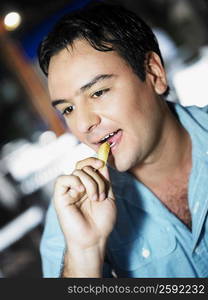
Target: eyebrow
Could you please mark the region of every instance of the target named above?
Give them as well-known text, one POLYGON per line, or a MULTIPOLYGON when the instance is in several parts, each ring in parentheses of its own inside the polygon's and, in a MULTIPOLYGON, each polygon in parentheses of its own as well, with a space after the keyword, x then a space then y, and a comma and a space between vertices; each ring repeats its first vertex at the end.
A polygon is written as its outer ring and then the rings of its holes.
POLYGON ((81 92, 84 92, 89 89, 98 82, 106 79, 112 78, 115 75, 111 74, 100 74, 102 75, 98 75, 95 77, 89 82, 80 88, 81 92))
POLYGON ((60 104, 65 103, 69 102, 68 101, 64 99, 61 99, 57 100, 53 100, 52 102, 52 106, 55 107, 60 104))
MULTIPOLYGON (((111 78, 116 75, 110 74, 100 74, 102 75, 98 75, 95 77, 89 82, 83 86, 79 89, 82 93, 89 89, 98 82, 104 80, 111 78)), ((53 100, 52 102, 52 106, 54 107, 60 104, 64 103, 68 103, 68 101, 64 99, 60 99, 56 100, 53 100)))

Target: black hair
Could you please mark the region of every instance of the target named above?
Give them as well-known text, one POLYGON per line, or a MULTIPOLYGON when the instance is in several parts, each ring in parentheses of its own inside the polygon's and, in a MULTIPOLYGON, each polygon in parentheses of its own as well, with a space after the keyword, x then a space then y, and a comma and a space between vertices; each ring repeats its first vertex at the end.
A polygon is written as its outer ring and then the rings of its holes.
MULTIPOLYGON (((163 60, 156 37, 150 27, 138 16, 134 13, 119 5, 113 5, 102 3, 100 3, 91 7, 85 7, 80 10, 74 12, 66 15, 59 21, 48 35, 48 36, 44 38, 39 47, 38 56, 40 67, 46 76, 48 75, 48 68, 51 57, 63 49, 69 46, 73 46, 73 42, 78 39, 86 39, 92 47, 99 51, 115 51, 127 62, 142 81, 144 81, 146 77, 146 60, 148 52, 152 51, 158 54, 164 67, 163 60)), ((163 95, 168 95, 168 87, 167 90, 163 95)))

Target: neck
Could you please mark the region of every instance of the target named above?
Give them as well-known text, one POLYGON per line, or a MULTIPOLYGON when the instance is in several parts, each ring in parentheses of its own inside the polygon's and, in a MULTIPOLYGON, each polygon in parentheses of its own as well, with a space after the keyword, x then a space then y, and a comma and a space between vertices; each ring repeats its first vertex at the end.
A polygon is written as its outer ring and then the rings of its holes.
POLYGON ((164 123, 164 128, 158 143, 150 154, 143 162, 143 163, 134 168, 130 171, 137 179, 145 184, 145 185, 154 187, 155 186, 159 187, 164 185, 172 180, 180 178, 181 175, 189 174, 191 167, 191 141, 190 137, 188 133, 179 122, 172 114, 171 112, 168 112, 166 119, 164 123))

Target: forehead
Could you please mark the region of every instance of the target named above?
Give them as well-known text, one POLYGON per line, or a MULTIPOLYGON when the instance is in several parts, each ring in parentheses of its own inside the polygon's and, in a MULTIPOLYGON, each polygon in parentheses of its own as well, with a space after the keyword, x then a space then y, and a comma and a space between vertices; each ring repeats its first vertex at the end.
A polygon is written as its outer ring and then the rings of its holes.
POLYGON ((125 61, 118 55, 116 51, 99 51, 92 47, 87 41, 82 39, 83 40, 75 40, 72 46, 68 46, 68 48, 65 48, 57 53, 57 54, 51 57, 49 65, 49 71, 48 69, 49 74, 50 74, 53 68, 59 66, 57 65, 66 64, 70 64, 72 68, 75 63, 77 65, 76 66, 80 63, 84 64, 83 67, 89 63, 94 63, 100 67, 101 66, 110 66, 112 62, 114 62, 118 65, 126 64, 125 63, 125 61))
POLYGON ((56 88, 59 86, 59 91, 67 85, 68 88, 78 89, 81 86, 85 84, 92 78, 100 74, 117 73, 122 73, 129 68, 125 61, 114 51, 103 52, 95 49, 85 40, 78 40, 74 42, 73 46, 62 50, 52 57, 49 64, 48 77, 48 81, 49 89, 50 93, 54 93, 56 88))

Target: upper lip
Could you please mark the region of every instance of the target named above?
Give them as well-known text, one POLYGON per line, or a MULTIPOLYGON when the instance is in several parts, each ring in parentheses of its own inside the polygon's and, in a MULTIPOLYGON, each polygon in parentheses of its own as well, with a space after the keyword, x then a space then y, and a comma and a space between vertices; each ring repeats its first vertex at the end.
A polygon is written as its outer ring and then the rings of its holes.
POLYGON ((118 131, 119 129, 111 131, 110 131, 105 134, 104 134, 101 136, 97 138, 96 138, 93 140, 92 141, 93 144, 97 144, 101 143, 101 140, 105 137, 112 133, 114 133, 118 131))

